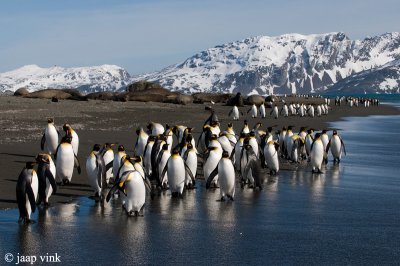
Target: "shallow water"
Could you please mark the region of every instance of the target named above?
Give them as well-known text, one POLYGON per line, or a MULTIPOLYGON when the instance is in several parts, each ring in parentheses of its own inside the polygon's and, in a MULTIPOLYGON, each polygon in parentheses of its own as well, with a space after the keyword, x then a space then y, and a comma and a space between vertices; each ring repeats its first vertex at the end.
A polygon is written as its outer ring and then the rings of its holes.
POLYGON ((20 255, 33 255, 37 256, 57 253, 62 263, 151 264, 252 264, 397 264, 400 259, 400 179, 398 175, 400 155, 400 143, 398 139, 399 117, 376 117, 352 118, 331 125, 335 128, 345 129, 340 132, 344 139, 348 153, 339 165, 328 164, 324 174, 313 175, 309 167, 294 171, 281 171, 277 178, 266 180, 263 191, 257 192, 237 187, 235 202, 218 202, 219 190, 206 191, 203 182, 199 180, 196 190, 187 192, 182 200, 171 198, 169 191, 152 200, 148 197, 144 217, 127 217, 117 201, 103 208, 88 198, 81 198, 74 202, 36 212, 33 217, 38 222, 28 226, 17 224, 18 213, 17 209, 0 211, 0 260, 2 265, 5 253, 13 253, 15 263, 20 255))

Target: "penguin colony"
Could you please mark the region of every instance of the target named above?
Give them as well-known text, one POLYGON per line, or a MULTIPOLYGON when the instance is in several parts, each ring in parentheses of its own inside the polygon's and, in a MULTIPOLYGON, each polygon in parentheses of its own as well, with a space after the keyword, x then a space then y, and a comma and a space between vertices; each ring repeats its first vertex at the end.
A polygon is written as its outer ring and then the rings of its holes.
MULTIPOLYGON (((275 130, 273 125, 262 130, 262 123, 256 123, 252 128, 245 119, 241 129, 237 132, 231 123, 223 130, 216 114, 212 108, 208 108, 212 113, 205 122, 197 140, 193 136, 193 128, 184 125, 164 126, 159 123, 151 122, 144 128, 136 129, 137 137, 133 154, 128 154, 124 146, 113 143, 95 144, 86 159, 86 170, 88 181, 94 192, 93 198, 99 202, 119 200, 129 216, 142 215, 146 197, 146 189, 153 199, 160 191, 170 189, 172 197, 182 198, 184 190, 195 189, 197 179, 204 177, 206 189, 220 189, 220 201, 234 200, 236 183, 240 182, 240 187, 261 190, 266 168, 270 175, 277 175, 282 161, 294 163, 309 163, 314 174, 322 173, 322 166, 328 163, 329 150, 334 163, 340 163, 342 154, 346 154, 344 143, 336 129, 328 137, 328 130, 317 131, 311 128, 301 127, 297 132, 292 125, 275 130)), ((31 213, 35 211, 37 205, 48 206, 51 195, 57 191, 57 187, 69 184, 72 180, 75 167, 80 175, 81 167, 77 157, 79 145, 79 136, 68 123, 63 125, 64 135, 59 142, 60 134, 55 127, 53 118, 49 118, 41 142, 42 153, 38 154, 34 162, 27 162, 25 167, 19 175, 16 190, 16 195, 20 214, 19 221, 25 223, 31 223, 31 213)), ((325 98, 325 103, 318 105, 308 105, 292 103, 283 105, 280 111, 276 105, 271 104, 271 116, 276 119, 281 115, 285 117, 289 116, 310 117, 328 115, 330 100, 325 98)), ((371 100, 347 98, 335 98, 335 104, 341 104, 345 101, 351 107, 362 103, 366 107, 376 103, 371 100)), ((265 118, 267 114, 264 104, 258 107, 254 105, 250 108, 251 116, 265 118)), ((229 113, 232 120, 238 120, 242 114, 235 105, 229 113)))

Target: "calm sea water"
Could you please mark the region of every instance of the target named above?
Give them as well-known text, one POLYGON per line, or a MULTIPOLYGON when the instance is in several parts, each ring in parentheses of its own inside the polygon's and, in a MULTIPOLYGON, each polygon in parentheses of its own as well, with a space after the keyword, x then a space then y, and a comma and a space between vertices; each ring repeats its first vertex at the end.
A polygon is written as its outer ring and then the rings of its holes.
POLYGON ((13 265, 20 256, 36 256, 57 254, 61 262, 71 264, 211 264, 224 265, 228 264, 251 265, 282 264, 398 264, 400 260, 400 180, 399 176, 400 146, 399 136, 400 124, 399 116, 375 116, 363 118, 350 118, 331 126, 340 129, 348 152, 341 164, 334 166, 331 161, 321 175, 313 175, 309 166, 295 171, 281 171, 277 178, 267 180, 264 184, 264 190, 259 192, 237 188, 235 202, 218 202, 219 190, 206 191, 203 183, 199 182, 196 190, 187 192, 182 200, 172 199, 168 191, 153 201, 148 197, 144 217, 128 218, 116 201, 111 206, 101 207, 88 198, 80 198, 75 202, 36 212, 33 218, 38 222, 28 226, 17 224, 18 213, 17 209, 0 211, 0 264, 6 264, 4 257, 7 252, 14 256, 13 265))

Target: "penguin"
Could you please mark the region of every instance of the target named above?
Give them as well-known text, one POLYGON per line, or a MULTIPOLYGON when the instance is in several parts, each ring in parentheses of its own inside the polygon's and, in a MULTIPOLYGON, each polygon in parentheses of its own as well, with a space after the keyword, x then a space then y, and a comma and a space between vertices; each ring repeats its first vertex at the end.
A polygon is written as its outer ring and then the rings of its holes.
POLYGON ((327 133, 328 130, 322 130, 322 132, 320 136, 321 139, 323 144, 324 152, 324 163, 326 164, 328 163, 327 156, 327 151, 326 153, 328 142, 329 144, 329 137, 327 133))
MULTIPOLYGON (((166 140, 167 140, 165 135, 159 135, 155 138, 153 146, 151 147, 150 160, 150 165, 151 171, 149 171, 147 172, 151 175, 150 179, 153 180, 159 180, 159 174, 157 164, 157 159, 159 154, 162 149, 163 145, 166 144, 166 140)), ((160 186, 161 186, 161 184, 157 184, 160 186)), ((148 170, 148 168, 145 169, 148 170)))
POLYGON ((317 105, 316 109, 316 113, 317 117, 321 117, 322 113, 322 110, 321 105, 317 105))
POLYGON ((250 133, 250 131, 247 120, 244 120, 244 125, 241 131, 241 133, 248 134, 250 133))
POLYGON ((170 150, 168 147, 169 146, 168 144, 164 144, 162 147, 162 149, 158 155, 157 161, 158 173, 160 174, 158 178, 158 183, 162 185, 160 186, 164 189, 166 189, 168 186, 168 173, 166 173, 162 176, 161 174, 166 165, 168 160, 171 155, 170 150))
POLYGON ((221 201, 225 201, 225 195, 229 199, 233 201, 235 192, 235 172, 234 167, 232 161, 228 158, 230 157, 228 152, 224 151, 222 157, 217 166, 212 172, 208 178, 206 184, 206 189, 210 188, 212 181, 217 174, 219 177, 220 189, 220 193, 221 201))
MULTIPOLYGON (((203 125, 203 126, 209 124, 211 127, 212 125, 213 124, 218 124, 219 126, 219 120, 217 115, 216 114, 214 109, 210 108, 208 108, 211 112, 210 116, 206 119, 203 125)), ((206 108, 207 110, 207 107, 206 108)))
POLYGON ((104 191, 107 186, 106 171, 106 167, 104 159, 100 151, 101 147, 99 144, 94 144, 91 154, 87 157, 86 164, 86 171, 88 176, 88 180, 90 185, 93 189, 95 193, 95 201, 104 200, 104 191))
POLYGON ((324 158, 324 153, 325 153, 323 145, 321 138, 321 134, 317 133, 312 144, 310 152, 310 160, 312 168, 312 172, 315 173, 322 173, 321 169, 324 158))
POLYGON ((253 131, 251 131, 249 135, 249 145, 251 145, 254 152, 257 158, 259 158, 259 146, 255 136, 255 132, 253 131))
POLYGON ((264 104, 261 104, 259 108, 260 116, 261 118, 265 118, 266 116, 266 112, 264 104))
POLYGON ((200 149, 201 153, 207 152, 206 151, 208 146, 211 139, 212 134, 211 129, 209 125, 204 125, 203 128, 202 132, 199 137, 197 144, 197 146, 200 145, 200 149))
POLYGON ((151 192, 151 185, 150 181, 139 172, 133 169, 123 172, 120 179, 114 185, 110 190, 106 198, 107 203, 116 190, 119 190, 123 196, 124 201, 123 206, 128 216, 143 216, 143 211, 145 203, 146 193, 146 188, 151 192))
POLYGON ((280 132, 279 137, 279 148, 281 152, 281 156, 284 157, 286 153, 285 143, 287 131, 287 128, 285 127, 284 126, 280 132))
POLYGON ((254 103, 250 109, 249 109, 247 113, 251 113, 250 114, 252 118, 256 118, 257 116, 257 108, 255 104, 254 103))
POLYGON ((173 136, 174 134, 173 129, 175 127, 171 128, 170 128, 167 124, 166 129, 164 133, 165 138, 166 136, 166 142, 168 145, 169 152, 171 150, 173 143, 173 136))
MULTIPOLYGON (((177 137, 178 141, 178 143, 181 143, 182 141, 184 132, 187 127, 182 125, 175 125, 172 130, 176 137, 177 137)), ((168 144, 170 145, 169 142, 168 144)), ((171 146, 170 148, 172 148, 171 146)))
POLYGON ((147 126, 149 136, 150 135, 157 136, 163 134, 165 131, 164 127, 161 124, 153 122, 150 122, 147 126))
MULTIPOLYGON (((288 117, 289 115, 289 111, 288 107, 286 103, 285 102, 281 109, 280 114, 284 115, 282 116, 284 117, 288 117)), ((291 104, 290 106, 292 106, 291 104)))
POLYGON ((46 152, 50 154, 50 155, 54 154, 57 148, 58 144, 58 136, 59 134, 57 130, 54 125, 54 119, 52 118, 48 118, 47 122, 48 122, 43 134, 41 141, 41 150, 46 152))
POLYGON ((233 128, 233 124, 232 123, 228 123, 228 126, 226 130, 226 134, 230 142, 234 145, 235 145, 237 141, 236 136, 236 134, 233 128))
POLYGON ((219 123, 214 121, 212 123, 211 121, 210 127, 211 133, 217 135, 217 136, 219 135, 221 131, 219 125, 219 123))
POLYGON ((195 178, 191 171, 182 158, 179 154, 179 149, 174 149, 167 163, 162 172, 161 177, 166 173, 168 174, 168 181, 169 187, 173 197, 182 197, 185 184, 186 174, 187 172, 192 180, 192 184, 195 185, 195 178))
POLYGON ((152 174, 152 170, 151 165, 152 167, 151 160, 151 155, 154 143, 155 143, 156 137, 151 135, 150 135, 147 141, 147 143, 144 150, 143 159, 143 164, 147 173, 150 175, 152 174))
POLYGON ((73 148, 74 153, 77 157, 78 153, 79 145, 79 138, 75 130, 73 130, 71 126, 69 124, 65 124, 63 125, 63 129, 66 133, 66 136, 70 136, 71 138, 71 144, 73 148))
POLYGON ((309 129, 307 132, 307 134, 305 138, 305 145, 306 153, 309 161, 310 158, 311 146, 314 140, 314 139, 313 135, 314 131, 313 129, 309 129))
POLYGON ((119 169, 121 165, 121 161, 124 156, 126 156, 126 154, 125 149, 123 145, 119 145, 116 153, 114 154, 113 165, 112 172, 113 170, 113 178, 112 182, 110 181, 111 184, 112 183, 117 179, 118 179, 117 174, 119 169))
POLYGON ((275 105, 272 109, 270 113, 270 115, 273 115, 274 119, 278 119, 279 115, 279 111, 277 105, 275 105))
POLYGON ((249 180, 249 187, 253 187, 255 189, 259 188, 261 190, 263 189, 261 184, 262 182, 262 175, 261 168, 259 160, 256 156, 251 145, 245 142, 244 143, 244 149, 242 149, 241 162, 241 187, 243 188, 245 183, 249 180))
MULTIPOLYGON (((197 171, 197 163, 198 163, 196 151, 191 143, 187 143, 187 149, 184 154, 183 157, 184 162, 185 162, 193 176, 196 177, 197 171)), ((187 170, 186 172, 185 181, 185 185, 187 189, 193 189, 194 187, 194 183, 193 185, 192 180, 187 170)))
POLYGON ((228 115, 230 117, 235 121, 239 120, 239 110, 237 106, 235 104, 231 110, 228 115))
POLYGON ((233 151, 232 154, 234 154, 234 159, 236 170, 240 171, 240 158, 243 146, 244 140, 246 138, 246 134, 245 133, 241 133, 239 137, 239 140, 237 141, 233 151))
POLYGON ((22 222, 26 224, 34 222, 34 221, 30 219, 31 213, 35 212, 36 208, 36 202, 38 191, 38 179, 36 171, 34 170, 35 162, 27 162, 25 168, 21 172, 18 178, 16 188, 16 197, 19 210, 19 218, 18 223, 22 222))
POLYGON ((106 184, 108 184, 110 183, 110 179, 113 179, 113 166, 114 156, 114 152, 112 149, 112 147, 116 144, 110 143, 105 143, 103 146, 101 153, 103 157, 105 165, 106 175, 106 184))
MULTIPOLYGON (((219 145, 213 144, 207 149, 209 149, 206 157, 204 161, 205 161, 204 165, 203 166, 203 174, 205 179, 207 180, 212 171, 214 170, 222 156, 223 151, 222 150, 221 146, 218 141, 219 145)), ((218 186, 218 174, 214 179, 213 185, 216 187, 218 186)))
POLYGON ((267 142, 264 148, 264 153, 265 161, 266 165, 270 171, 270 175, 275 175, 278 173, 279 169, 279 162, 278 155, 279 143, 276 142, 271 140, 267 142))
POLYGON ((300 162, 302 150, 302 148, 304 145, 304 141, 299 135, 295 134, 290 138, 289 144, 287 148, 289 153, 289 159, 296 163, 300 162))
POLYGON ((343 152, 346 156, 346 151, 344 143, 341 137, 338 135, 337 130, 333 130, 333 132, 332 136, 327 145, 326 149, 326 153, 327 155, 330 147, 331 149, 331 153, 335 162, 340 163, 341 157, 343 152))
POLYGON ((228 138, 226 133, 222 132, 221 132, 219 137, 218 140, 221 145, 221 146, 223 150, 228 152, 229 154, 230 157, 233 150, 232 144, 228 138))
MULTIPOLYGON (((118 184, 123 183, 128 175, 124 174, 130 171, 134 171, 136 170, 132 162, 132 158, 128 155, 126 155, 121 158, 120 165, 120 167, 116 173, 114 182, 112 187, 108 193, 106 199, 107 203, 114 194, 117 188, 118 184)), ((121 197, 122 206, 125 208, 125 206, 126 198, 124 193, 120 193, 121 197)))
POLYGON ((38 197, 37 204, 39 205, 43 202, 45 207, 49 207, 49 197, 54 193, 56 193, 57 189, 55 178, 56 169, 53 161, 50 155, 42 153, 37 155, 35 159, 37 166, 38 188, 38 197))
POLYGON ((310 105, 307 110, 308 114, 311 118, 314 118, 315 114, 315 110, 314 105, 310 105))
POLYGON ((72 139, 70 135, 67 135, 62 138, 61 142, 58 146, 55 154, 56 168, 56 172, 57 180, 61 182, 65 185, 70 183, 72 178, 74 165, 77 169, 79 175, 81 171, 79 160, 74 152, 73 147, 71 143, 72 139))
POLYGON ((285 157, 289 159, 290 159, 291 146, 290 148, 289 145, 290 145, 289 143, 291 140, 291 138, 293 135, 294 134, 292 130, 295 127, 291 126, 288 126, 287 133, 286 131, 285 137, 285 141, 284 139, 285 145, 285 157))
POLYGON ((134 149, 134 153, 136 156, 140 156, 143 157, 144 155, 145 146, 146 146, 148 139, 149 135, 142 129, 144 128, 140 128, 136 130, 137 138, 134 149))

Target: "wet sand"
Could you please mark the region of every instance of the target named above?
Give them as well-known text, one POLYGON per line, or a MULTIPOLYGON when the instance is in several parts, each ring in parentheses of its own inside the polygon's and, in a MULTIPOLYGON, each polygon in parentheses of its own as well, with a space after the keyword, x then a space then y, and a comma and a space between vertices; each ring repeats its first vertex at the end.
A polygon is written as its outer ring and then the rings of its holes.
MULTIPOLYGON (((132 152, 136 138, 135 130, 140 126, 145 127, 149 121, 172 125, 181 124, 193 127, 197 138, 205 119, 209 116, 210 112, 205 110, 205 106, 210 106, 210 103, 200 104, 180 105, 161 103, 94 101, 83 102, 66 100, 55 103, 45 99, 31 99, 8 96, 0 96, 0 103, 0 200, 0 209, 16 208, 15 192, 16 180, 26 161, 31 160, 40 152, 40 140, 48 117, 54 117, 56 126, 61 130, 61 126, 65 123, 69 123, 78 133, 80 140, 80 144, 78 157, 81 163, 82 171, 81 176, 75 172, 70 185, 59 188, 56 194, 51 197, 50 204, 55 205, 70 201, 79 196, 89 196, 93 194, 88 184, 85 169, 86 157, 95 143, 116 142, 124 145, 128 152, 132 152)), ((298 129, 302 126, 312 127, 316 129, 323 129, 327 127, 329 122, 338 121, 345 117, 377 115, 400 115, 399 109, 388 105, 372 106, 368 108, 343 106, 337 107, 332 104, 330 113, 326 116, 311 118, 290 117, 286 118, 282 117, 276 120, 269 116, 265 119, 253 118, 246 114, 249 106, 239 108, 245 114, 240 120, 233 123, 236 133, 241 130, 244 118, 248 120, 250 127, 259 121, 263 124, 262 128, 275 125, 279 128, 290 125, 298 129)), ((228 116, 231 107, 220 104, 212 105, 221 122, 221 129, 224 130, 230 120, 228 116)), ((267 109, 268 115, 271 109, 267 109)))

